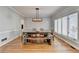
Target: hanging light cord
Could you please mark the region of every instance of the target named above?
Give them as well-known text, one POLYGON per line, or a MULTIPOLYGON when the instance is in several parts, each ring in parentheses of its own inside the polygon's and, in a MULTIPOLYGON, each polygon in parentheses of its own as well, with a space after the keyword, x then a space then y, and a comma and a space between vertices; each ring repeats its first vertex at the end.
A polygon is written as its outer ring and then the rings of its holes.
POLYGON ((39 19, 39 8, 36 8, 36 19, 39 19))

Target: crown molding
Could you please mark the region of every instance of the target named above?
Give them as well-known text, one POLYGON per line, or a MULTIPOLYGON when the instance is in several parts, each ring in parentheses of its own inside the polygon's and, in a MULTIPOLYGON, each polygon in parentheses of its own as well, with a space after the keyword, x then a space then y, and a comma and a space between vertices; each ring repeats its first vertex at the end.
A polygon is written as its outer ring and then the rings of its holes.
POLYGON ((9 8, 15 12, 16 13, 23 18, 25 17, 22 13, 18 11, 12 6, 8 6, 8 8, 9 8))

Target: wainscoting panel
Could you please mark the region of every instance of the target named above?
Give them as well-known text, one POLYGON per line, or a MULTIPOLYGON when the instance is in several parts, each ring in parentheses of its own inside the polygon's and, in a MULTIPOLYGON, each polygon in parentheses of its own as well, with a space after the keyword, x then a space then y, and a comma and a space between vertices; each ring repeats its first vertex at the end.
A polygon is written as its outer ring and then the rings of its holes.
POLYGON ((7 31, 5 32, 1 32, 0 35, 0 47, 4 45, 13 40, 19 36, 20 36, 20 31, 7 31))

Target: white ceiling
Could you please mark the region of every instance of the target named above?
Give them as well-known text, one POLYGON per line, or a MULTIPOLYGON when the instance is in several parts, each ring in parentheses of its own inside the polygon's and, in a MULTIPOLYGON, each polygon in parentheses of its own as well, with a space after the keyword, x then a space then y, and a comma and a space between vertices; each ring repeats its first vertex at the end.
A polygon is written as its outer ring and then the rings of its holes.
POLYGON ((57 9, 58 10, 61 6, 13 6, 14 10, 15 8, 16 10, 17 11, 22 15, 25 17, 31 17, 31 18, 35 17, 36 13, 35 8, 39 8, 41 10, 39 11, 40 17, 49 17, 50 15, 55 13, 57 9))

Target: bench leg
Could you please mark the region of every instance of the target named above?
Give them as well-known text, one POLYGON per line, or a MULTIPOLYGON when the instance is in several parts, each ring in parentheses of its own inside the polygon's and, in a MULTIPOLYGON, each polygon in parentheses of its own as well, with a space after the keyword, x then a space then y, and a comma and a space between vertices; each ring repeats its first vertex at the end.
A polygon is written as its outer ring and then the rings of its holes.
POLYGON ((51 44, 51 39, 47 39, 47 42, 50 46, 51 44))

